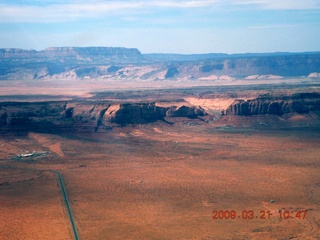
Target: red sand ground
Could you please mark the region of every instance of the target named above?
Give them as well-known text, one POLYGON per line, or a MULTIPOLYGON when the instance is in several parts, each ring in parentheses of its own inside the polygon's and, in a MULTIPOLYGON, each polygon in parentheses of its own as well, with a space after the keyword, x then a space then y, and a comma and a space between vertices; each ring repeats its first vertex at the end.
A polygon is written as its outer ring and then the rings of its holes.
POLYGON ((0 239, 20 239, 29 240, 56 239, 72 239, 71 230, 71 226, 68 220, 68 216, 63 204, 56 175, 52 173, 28 170, 10 169, 0 169, 0 193, 0 210, 1 214, 0 223, 1 228, 0 235, 0 239))
MULTIPOLYGON (((81 134, 72 133, 62 136, 31 133, 28 137, 1 141, 6 146, 0 149, 1 158, 0 165, 6 165, 39 169, 57 169, 62 172, 79 233, 81 239, 284 239, 320 239, 320 186, 319 182, 320 162, 320 140, 318 132, 306 131, 237 129, 219 130, 210 124, 190 126, 180 121, 173 126, 163 123, 158 123, 115 129, 105 133, 81 134), (14 153, 31 147, 38 150, 47 150, 52 151, 48 156, 34 159, 28 163, 11 160, 14 153), (252 210, 257 217, 251 220, 235 219, 212 219, 214 210, 235 210, 239 216, 245 210, 252 210), (281 219, 277 209, 289 210, 293 218, 281 219), (296 211, 309 209, 306 220, 295 218, 296 211), (270 210, 272 214, 269 219, 259 219, 261 210, 270 210), (274 199, 275 203, 269 203, 269 199, 274 199)), ((72 239, 69 223, 55 176, 51 174, 34 171, 19 172, 0 169, 1 173, 0 189, 2 229, 0 239, 42 239, 72 239)))

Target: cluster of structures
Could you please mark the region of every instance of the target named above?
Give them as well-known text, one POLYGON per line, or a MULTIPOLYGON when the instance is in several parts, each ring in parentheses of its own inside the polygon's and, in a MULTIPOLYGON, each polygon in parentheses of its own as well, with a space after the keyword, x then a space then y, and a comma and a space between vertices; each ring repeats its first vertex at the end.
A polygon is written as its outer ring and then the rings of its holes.
POLYGON ((28 158, 35 157, 44 156, 48 154, 50 152, 44 151, 33 151, 32 153, 18 154, 17 157, 20 158, 28 158))

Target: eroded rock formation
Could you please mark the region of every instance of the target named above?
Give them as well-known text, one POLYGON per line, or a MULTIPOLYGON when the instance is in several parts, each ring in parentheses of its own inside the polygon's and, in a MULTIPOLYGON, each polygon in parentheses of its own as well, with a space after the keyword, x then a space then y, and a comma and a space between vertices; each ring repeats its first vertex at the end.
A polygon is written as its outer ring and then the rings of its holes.
POLYGON ((206 114, 205 110, 200 107, 192 106, 193 107, 183 106, 185 105, 178 107, 172 107, 166 111, 166 116, 171 117, 181 117, 196 118, 199 116, 205 116, 206 114))
POLYGON ((67 129, 74 128, 80 128, 91 129, 88 131, 96 131, 101 127, 108 127, 118 125, 123 126, 129 124, 145 124, 161 120, 167 117, 178 117, 197 118, 206 114, 204 110, 198 107, 193 106, 169 107, 162 107, 158 106, 154 103, 123 103, 119 104, 111 103, 93 103, 71 102, 68 103, 58 102, 52 103, 4 103, 0 104, 0 127, 15 127, 25 129, 35 129, 40 130, 43 126, 47 128, 49 124, 53 131, 53 126, 60 129, 66 127, 67 129))
MULTIPOLYGON (((0 130, 4 130, 10 128, 42 132, 71 131, 86 131, 93 132, 105 129, 107 130, 115 126, 124 126, 128 124, 145 124, 163 120, 168 122, 172 118, 182 117, 185 118, 200 118, 206 121, 207 112, 200 106, 196 106, 186 102, 166 102, 162 104, 152 102, 146 103, 126 103, 104 102, 64 102, 39 102, 21 103, 17 102, 5 103, 0 103, 0 130)), ((296 113, 301 114, 320 111, 320 93, 301 93, 290 96, 274 97, 266 96, 250 100, 237 100, 224 110, 222 115, 232 115, 249 116, 263 114, 271 114, 281 116, 288 113, 296 113)), ((212 117, 209 114, 208 118, 212 117)))
POLYGON ((72 79, 76 78, 83 79, 91 78, 116 79, 123 79, 123 78, 135 80, 139 79, 148 80, 171 79, 171 80, 180 79, 207 79, 205 80, 243 78, 255 76, 261 77, 265 79, 298 76, 308 76, 311 78, 318 78, 320 70, 320 52, 302 53, 246 54, 196 54, 192 55, 166 54, 141 54, 139 50, 134 48, 94 47, 52 47, 40 51, 8 48, 10 49, 0 49, 0 79, 72 79))
POLYGON ((226 109, 222 114, 229 115, 235 115, 248 116, 262 114, 272 114, 281 116, 282 115, 288 113, 296 112, 301 114, 303 113, 307 113, 311 111, 320 110, 320 94, 316 93, 311 93, 307 94, 297 94, 290 97, 286 96, 281 98, 275 98, 271 97, 259 98, 251 100, 237 100, 226 109))
POLYGON ((104 123, 109 123, 107 122, 115 123, 123 125, 128 124, 142 124, 159 120, 163 120, 165 113, 165 109, 157 106, 153 103, 141 103, 133 104, 130 103, 126 104, 111 105, 110 107, 106 112, 103 117, 104 123))
POLYGON ((50 47, 40 51, 32 50, 16 49, 14 48, 0 49, 0 58, 6 59, 35 58, 48 58, 46 59, 55 58, 69 58, 89 60, 88 58, 94 59, 95 58, 107 58, 111 57, 116 58, 134 58, 141 57, 141 54, 139 50, 134 48, 109 47, 50 47))

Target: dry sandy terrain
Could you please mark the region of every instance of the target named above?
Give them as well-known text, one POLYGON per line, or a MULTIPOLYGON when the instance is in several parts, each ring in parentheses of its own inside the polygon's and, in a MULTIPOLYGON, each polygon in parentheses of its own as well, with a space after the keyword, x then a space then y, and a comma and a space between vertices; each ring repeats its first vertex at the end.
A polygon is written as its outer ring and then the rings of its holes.
MULTIPOLYGON (((272 84, 287 83, 289 84, 300 83, 306 79, 281 79, 265 80, 261 79, 257 80, 225 80, 226 79, 209 81, 191 80, 179 80, 175 81, 167 80, 155 81, 133 80, 128 80, 124 79, 120 80, 110 79, 106 80, 102 79, 78 80, 69 79, 49 80, 1 80, 0 83, 1 94, 0 99, 1 101, 1 96, 22 95, 58 95, 63 99, 69 99, 73 96, 77 96, 85 98, 91 96, 90 92, 101 92, 111 90, 151 89, 166 88, 176 88, 198 86, 221 86, 244 85, 272 84)), ((313 83, 310 79, 306 82, 313 83)), ((37 100, 39 100, 38 96, 37 100)))
POLYGON ((0 169, 1 230, 0 239, 72 239, 72 233, 59 187, 57 177, 53 173, 37 171, 41 169, 58 169, 63 175, 75 221, 81 239, 276 239, 320 239, 320 207, 320 138, 318 129, 291 129, 284 130, 244 128, 224 128, 197 120, 177 119, 174 125, 158 122, 151 124, 115 128, 105 133, 68 133, 57 135, 30 133, 26 137, 12 136, 2 136, 0 140, 0 165, 23 168, 29 168, 38 170, 0 169), (14 155, 27 150, 50 151, 49 155, 27 160, 13 160, 14 155), (237 215, 236 219, 212 219, 214 210, 235 210, 237 215), (245 210, 254 212, 254 219, 241 219, 241 213, 245 210), (289 210, 291 216, 287 219, 281 219, 277 209, 289 210), (298 210, 308 210, 306 219, 299 219, 295 217, 298 210), (270 219, 260 219, 260 211, 271 211, 270 219), (272 198, 275 202, 269 203, 272 198))
POLYGON ((68 220, 66 211, 64 206, 63 206, 56 175, 49 172, 43 172, 25 169, 6 169, 0 168, 0 187, 1 191, 0 198, 0 210, 1 214, 0 221, 1 228, 0 235, 0 239, 26 239, 31 240, 54 239, 58 240, 63 239, 72 239, 71 226, 68 220))

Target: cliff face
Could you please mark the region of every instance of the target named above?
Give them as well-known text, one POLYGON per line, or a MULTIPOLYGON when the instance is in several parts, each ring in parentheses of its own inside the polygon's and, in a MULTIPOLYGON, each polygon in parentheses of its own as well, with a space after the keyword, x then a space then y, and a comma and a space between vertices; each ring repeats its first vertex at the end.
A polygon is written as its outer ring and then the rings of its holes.
POLYGON ((80 59, 93 58, 91 59, 100 58, 105 58, 112 57, 117 59, 126 58, 137 58, 141 57, 140 51, 136 49, 108 47, 52 47, 44 50, 38 51, 34 50, 12 49, 13 48, 5 49, 0 49, 0 58, 7 59, 32 58, 71 58, 80 59))
POLYGON ((148 79, 152 80, 159 79, 202 79, 206 80, 215 79, 222 79, 243 78, 255 76, 264 78, 264 76, 279 77, 308 76, 318 77, 319 76, 311 73, 320 73, 320 52, 308 53, 300 53, 292 54, 288 53, 278 54, 242 54, 230 55, 226 54, 182 55, 177 55, 177 58, 167 57, 159 57, 158 55, 142 54, 137 49, 131 48, 95 47, 52 47, 41 51, 17 49, 0 49, 0 79, 24 79, 61 78, 65 79, 70 78, 97 78, 102 77, 105 79, 148 79))
POLYGON ((128 124, 135 124, 133 123, 144 124, 150 122, 154 122, 159 120, 163 120, 165 116, 165 109, 157 106, 153 103, 142 103, 140 104, 124 104, 114 105, 109 108, 106 112, 103 118, 104 119, 104 123, 108 122, 115 123, 123 125, 128 124))
POLYGON ((306 113, 313 111, 320 110, 320 94, 313 93, 309 94, 299 94, 294 96, 288 97, 283 97, 282 99, 268 98, 256 98, 258 99, 243 101, 245 100, 237 100, 227 108, 227 110, 222 114, 229 115, 234 115, 247 116, 263 114, 272 114, 281 116, 283 114, 296 112, 301 114, 306 113))
POLYGON ((60 102, 58 103, 46 103, 40 102, 42 103, 0 103, 0 131, 4 127, 10 127, 17 128, 19 131, 27 128, 31 125, 33 129, 40 130, 43 128, 49 129, 47 131, 54 130, 50 128, 54 124, 59 123, 61 118, 61 114, 65 109, 65 104, 60 102))
POLYGON ((97 126, 104 125, 108 125, 112 123, 123 125, 130 124, 144 124, 157 121, 162 120, 166 117, 180 117, 195 118, 200 117, 206 115, 206 113, 202 108, 193 106, 169 107, 160 107, 153 103, 125 103, 127 104, 95 105, 86 105, 80 104, 73 106, 72 104, 68 104, 64 113, 63 116, 74 119, 78 121, 86 121, 84 122, 92 121, 96 122, 97 126))
POLYGON ((12 127, 20 129, 35 129, 39 131, 43 128, 44 130, 48 129, 53 131, 67 129, 73 129, 78 127, 78 129, 85 129, 89 131, 96 131, 101 127, 109 127, 114 125, 141 124, 145 124, 157 121, 162 120, 166 117, 183 117, 196 118, 205 114, 204 110, 194 107, 189 107, 183 106, 179 108, 173 107, 160 107, 155 105, 155 103, 138 103, 116 104, 100 103, 96 104, 86 103, 70 103, 56 102, 54 103, 4 103, 0 104, 0 127, 12 127))
POLYGON ((243 58, 224 61, 223 63, 225 71, 224 73, 232 76, 236 74, 244 77, 250 75, 265 75, 270 74, 284 76, 304 76, 316 71, 316 69, 319 69, 320 63, 320 55, 318 54, 316 55, 300 55, 278 56, 259 57, 249 58, 243 58))
POLYGON ((33 58, 37 56, 37 51, 35 50, 27 50, 19 49, 10 48, 6 49, 0 49, 0 58, 5 59, 14 59, 29 58, 33 58))
POLYGON ((166 112, 166 116, 171 117, 181 117, 196 118, 200 116, 205 116, 206 114, 205 110, 200 107, 193 106, 191 107, 186 106, 183 106, 179 107, 172 107, 168 110, 166 112))
POLYGON ((186 77, 191 74, 196 77, 205 78, 209 76, 217 78, 229 76, 235 78, 245 78, 254 75, 260 76, 267 75, 273 75, 277 77, 307 76, 314 72, 319 72, 320 66, 320 54, 299 54, 295 55, 263 56, 252 56, 228 57, 217 59, 208 59, 205 61, 197 61, 182 63, 176 63, 168 69, 167 74, 172 72, 173 69, 175 76, 186 77))
MULTIPOLYGON (((123 126, 129 124, 145 124, 163 120, 170 121, 170 118, 184 117, 185 118, 202 118, 207 115, 205 110, 199 106, 188 104, 183 105, 183 103, 172 102, 172 106, 168 101, 164 104, 146 103, 120 103, 122 104, 107 102, 42 102, 24 103, 14 102, 12 103, 0 103, 0 131, 4 131, 8 128, 13 128, 18 130, 39 131, 37 132, 80 131, 87 131, 91 132, 107 130, 115 126, 123 126)), ((297 113, 302 114, 316 111, 320 111, 320 94, 316 93, 308 93, 306 94, 296 94, 291 96, 275 97, 266 96, 250 100, 237 100, 224 110, 222 115, 230 115, 249 116, 263 114, 271 114, 281 116, 288 113, 297 113)))

